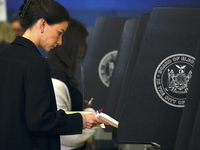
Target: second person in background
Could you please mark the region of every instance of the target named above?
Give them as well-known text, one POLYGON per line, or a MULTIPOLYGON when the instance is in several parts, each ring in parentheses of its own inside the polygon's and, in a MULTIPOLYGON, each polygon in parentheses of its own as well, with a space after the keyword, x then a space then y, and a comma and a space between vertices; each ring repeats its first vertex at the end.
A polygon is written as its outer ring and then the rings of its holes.
MULTIPOLYGON (((69 111, 83 111, 83 97, 81 93, 78 89, 78 83, 75 77, 77 61, 83 59, 86 53, 87 47, 86 40, 88 35, 88 31, 82 23, 72 18, 71 19, 68 28, 63 36, 63 44, 51 50, 46 57, 51 69, 51 76, 53 83, 55 93, 56 97, 57 107, 58 109, 62 109, 69 113, 69 111)), ((68 149, 85 150, 86 148, 86 143, 87 139, 91 137, 94 133, 96 129, 84 129, 82 134, 77 135, 73 135, 61 136, 61 150, 70 150, 68 149)))
POLYGON ((13 31, 16 37, 17 36, 22 36, 24 34, 25 30, 21 25, 20 21, 20 17, 17 15, 16 15, 12 17, 10 21, 10 23, 12 27, 13 31))
POLYGON ((11 26, 9 22, 0 22, 0 49, 3 48, 11 43, 15 38, 15 36, 11 26))

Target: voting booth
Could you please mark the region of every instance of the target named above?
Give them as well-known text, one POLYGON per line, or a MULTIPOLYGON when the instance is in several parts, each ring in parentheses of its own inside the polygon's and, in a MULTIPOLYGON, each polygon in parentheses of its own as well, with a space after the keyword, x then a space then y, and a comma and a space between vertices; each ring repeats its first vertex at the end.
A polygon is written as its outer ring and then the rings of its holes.
POLYGON ((122 108, 124 104, 124 100, 126 96, 127 91, 129 86, 132 74, 137 58, 140 48, 146 28, 149 18, 150 14, 148 13, 144 14, 142 14, 139 19, 138 26, 134 41, 132 48, 132 52, 129 59, 130 59, 129 62, 127 69, 126 77, 124 77, 124 82, 122 87, 121 88, 120 94, 118 98, 118 103, 117 107, 115 111, 115 117, 118 121, 120 119, 121 113, 122 108))
POLYGON ((83 93, 86 100, 89 100, 90 98, 94 98, 93 102, 92 103, 92 107, 97 110, 97 109, 104 108, 105 104, 105 100, 107 99, 107 91, 110 84, 110 80, 112 76, 118 51, 119 49, 119 45, 124 25, 126 21, 127 20, 132 18, 129 17, 98 17, 92 30, 89 36, 87 53, 84 59, 83 64, 83 72, 84 77, 83 79, 84 85, 84 89, 83 93))
MULTIPOLYGON (((132 48, 136 33, 138 25, 138 20, 136 17, 135 19, 127 20, 125 24, 120 43, 120 45, 118 53, 116 60, 116 64, 113 73, 113 75, 110 81, 110 85, 108 89, 108 94, 107 98, 105 102, 106 105, 105 106, 104 112, 109 115, 113 117, 115 120, 115 111, 118 103, 117 101, 118 97, 120 94, 120 90, 123 84, 123 78, 126 76, 127 70, 126 70, 129 63, 129 56, 130 56, 132 52, 132 48), (112 101, 111 99, 112 97, 112 101)), ((105 131, 110 132, 112 131, 112 126, 109 126, 105 128, 105 131)))
POLYGON ((191 81, 189 91, 186 100, 185 108, 183 110, 177 137, 176 141, 175 150, 195 150, 200 149, 200 145, 199 141, 200 137, 200 93, 199 95, 200 89, 200 77, 199 79, 200 71, 200 43, 199 41, 199 46, 197 50, 197 54, 195 58, 196 58, 191 81))
MULTIPOLYGON (((115 119, 118 120, 118 115, 116 115, 117 110, 118 108, 119 113, 121 113, 120 111, 124 101, 123 98, 122 88, 124 92, 126 88, 127 88, 130 82, 131 75, 133 70, 134 66, 138 53, 144 33, 146 26, 148 20, 149 14, 144 14, 139 18, 132 19, 126 21, 122 35, 121 40, 121 42, 119 50, 117 57, 116 65, 114 70, 109 89, 108 90, 108 97, 106 103, 105 109, 105 113, 109 115, 115 119)), ((107 126, 105 129, 106 132, 112 131, 112 126, 107 126)))
POLYGON ((120 115, 119 126, 117 133, 117 138, 120 142, 129 143, 146 143, 160 145, 162 150, 173 150, 174 148, 182 112, 185 105, 187 95, 189 88, 189 84, 192 77, 192 72, 195 61, 195 55, 200 34, 200 8, 162 7, 155 7, 152 11, 149 18, 145 32, 137 58, 132 74, 129 86, 126 92, 125 101, 120 115))

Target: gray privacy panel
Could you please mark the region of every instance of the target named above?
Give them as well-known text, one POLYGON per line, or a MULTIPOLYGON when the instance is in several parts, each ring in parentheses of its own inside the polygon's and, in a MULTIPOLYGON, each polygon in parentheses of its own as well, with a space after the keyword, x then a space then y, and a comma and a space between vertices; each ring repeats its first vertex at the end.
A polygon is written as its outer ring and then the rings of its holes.
MULTIPOLYGON (((121 73, 121 78, 122 82, 123 82, 121 87, 117 89, 113 87, 110 87, 110 90, 113 91, 109 93, 109 101, 113 102, 113 104, 110 103, 106 108, 111 109, 113 111, 109 113, 111 114, 113 113, 115 114, 114 117, 116 120, 119 120, 121 115, 121 111, 123 107, 125 100, 127 91, 129 87, 130 82, 132 73, 134 69, 135 64, 139 51, 142 41, 146 28, 149 18, 150 14, 148 13, 141 15, 138 22, 138 25, 136 33, 129 57, 127 58, 121 58, 120 57, 121 61, 117 61, 116 68, 117 69, 116 72, 119 70, 119 73, 121 73), (124 73, 123 71, 122 73, 118 68, 118 64, 121 65, 128 65, 123 69, 125 69, 124 73), (112 108, 112 104, 114 107, 115 108, 112 108)), ((113 142, 118 143, 122 143, 124 142, 119 142, 117 138, 117 130, 116 128, 112 128, 112 132, 113 142)), ((113 76, 111 84, 117 82, 119 82, 115 80, 118 80, 115 76, 116 73, 113 76)), ((105 130, 109 130, 108 126, 105 130)), ((106 113, 108 110, 106 109, 106 113)))
POLYGON ((200 43, 199 41, 199 46, 197 50, 197 54, 195 58, 196 58, 195 65, 194 65, 192 77, 188 94, 187 94, 185 107, 183 110, 183 111, 178 132, 177 138, 175 146, 175 150, 195 150, 200 149, 200 145, 199 141, 200 137, 200 93, 199 95, 200 89, 200 77, 199 79, 200 71, 200 43))
POLYGON ((160 145, 162 150, 173 150, 174 148, 178 129, 189 86, 190 81, 195 60, 195 52, 197 48, 200 32, 200 8, 162 7, 155 7, 151 13, 137 59, 132 75, 122 111, 119 121, 118 135, 118 140, 122 142, 133 143, 156 143, 160 145))
MULTIPOLYGON (((109 115, 114 118, 115 118, 115 112, 117 107, 118 101, 118 97, 119 97, 123 82, 126 75, 126 71, 129 63, 130 55, 132 51, 132 47, 135 39, 135 35, 137 30, 138 24, 138 18, 134 18, 130 20, 126 20, 122 34, 121 39, 120 45, 118 53, 116 60, 116 63, 111 80, 110 81, 110 85, 108 89, 108 96, 105 104, 105 110, 104 108, 105 113, 109 115)), ((105 128, 105 131, 112 131, 112 126, 109 126, 105 128)))
POLYGON ((86 57, 85 57, 83 62, 84 76, 84 95, 85 99, 89 100, 92 96, 94 99, 91 106, 95 109, 97 109, 104 108, 107 97, 107 93, 110 82, 115 64, 116 59, 119 48, 120 41, 124 25, 126 21, 127 20, 132 18, 129 17, 98 17, 95 24, 94 28, 93 28, 88 40, 88 47, 86 57))
MULTIPOLYGON (((118 52, 117 60, 112 79, 110 84, 108 98, 105 109, 105 112, 117 120, 120 118, 117 114, 116 116, 117 110, 120 114, 121 110, 121 106, 123 105, 124 100, 122 96, 123 95, 122 90, 124 91, 128 86, 129 85, 131 76, 135 63, 139 49, 146 26, 149 14, 144 14, 138 19, 127 20, 125 25, 124 28, 121 41, 119 53, 118 52)), ((105 131, 112 131, 112 127, 107 126, 109 127, 105 128, 105 131)))
POLYGON ((128 65, 126 71, 126 73, 124 79, 123 84, 121 88, 120 94, 118 98, 118 103, 115 115, 115 117, 118 121, 120 119, 121 111, 124 104, 125 99, 126 95, 130 82, 132 73, 134 69, 134 68, 137 58, 142 41, 146 28, 146 26, 148 22, 149 16, 151 14, 142 14, 139 19, 138 26, 134 41, 132 48, 132 50, 130 54, 128 65))

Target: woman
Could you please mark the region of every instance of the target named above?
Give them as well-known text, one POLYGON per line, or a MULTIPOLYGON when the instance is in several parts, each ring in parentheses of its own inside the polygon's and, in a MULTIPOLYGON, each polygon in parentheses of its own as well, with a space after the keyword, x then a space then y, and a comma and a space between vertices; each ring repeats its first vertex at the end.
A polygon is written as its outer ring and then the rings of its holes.
MULTIPOLYGON (((80 22, 72 18, 71 18, 68 29, 63 36, 63 44, 53 49, 49 52, 47 56, 47 60, 50 66, 51 70, 51 75, 53 83, 55 94, 56 96, 57 108, 65 110, 66 112, 73 111, 83 111, 83 97, 81 93, 78 89, 78 83, 75 78, 77 60, 81 61, 84 57, 86 53, 87 46, 86 41, 87 35, 88 37, 88 32, 84 25, 80 22)), ((61 136, 61 149, 64 150, 74 149, 75 148, 80 150, 84 150, 86 147, 86 140, 94 134, 95 130, 90 130, 84 129, 83 134, 66 136, 61 136)))
POLYGON ((95 117, 95 114, 83 114, 77 113, 68 115, 62 110, 57 111, 55 97, 50 75, 50 69, 48 64, 39 52, 37 48, 40 47, 47 52, 58 45, 62 45, 62 36, 68 27, 69 19, 69 14, 65 8, 54 0, 25 0, 23 5, 21 5, 19 14, 21 18, 22 25, 26 30, 22 37, 18 36, 10 45, 0 51, 0 132, 0 142, 1 150, 60 150, 60 141, 59 136, 69 134, 77 134, 81 133, 83 128, 92 128, 94 125, 102 123, 107 123, 95 117))
POLYGON ((8 45, 12 42, 13 42, 14 38, 15 38, 14 33, 11 27, 10 23, 6 22, 0 22, 0 49, 3 48, 8 45))

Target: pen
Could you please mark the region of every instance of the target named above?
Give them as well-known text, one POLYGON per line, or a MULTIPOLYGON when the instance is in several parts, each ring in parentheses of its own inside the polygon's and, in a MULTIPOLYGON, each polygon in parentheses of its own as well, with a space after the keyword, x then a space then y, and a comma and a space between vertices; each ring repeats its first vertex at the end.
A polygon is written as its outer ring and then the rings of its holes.
POLYGON ((91 98, 88 103, 89 104, 91 104, 93 100, 93 98, 91 98))

